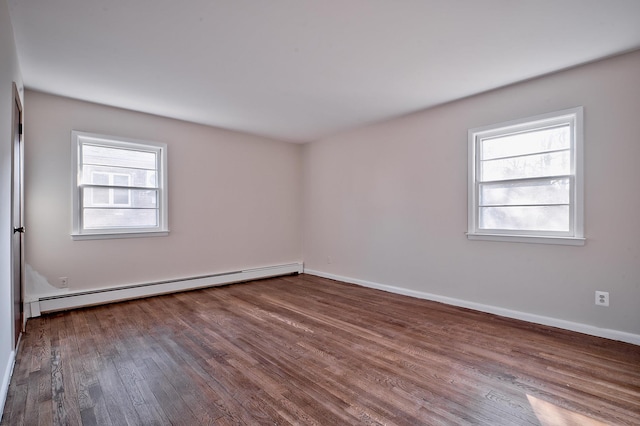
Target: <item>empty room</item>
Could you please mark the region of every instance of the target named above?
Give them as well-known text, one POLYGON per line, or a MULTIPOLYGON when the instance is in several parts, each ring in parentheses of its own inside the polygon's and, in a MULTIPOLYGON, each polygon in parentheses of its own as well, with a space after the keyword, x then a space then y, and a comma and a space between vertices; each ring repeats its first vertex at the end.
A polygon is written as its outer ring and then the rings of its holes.
POLYGON ((0 0, 0 425, 631 425, 640 425, 640 4, 638 0, 374 0, 172 1, 0 0))

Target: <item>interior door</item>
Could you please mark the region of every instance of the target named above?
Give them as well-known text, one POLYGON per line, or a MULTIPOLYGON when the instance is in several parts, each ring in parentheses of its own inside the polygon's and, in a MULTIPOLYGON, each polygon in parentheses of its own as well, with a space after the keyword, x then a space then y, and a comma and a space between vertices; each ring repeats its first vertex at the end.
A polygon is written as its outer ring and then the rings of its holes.
POLYGON ((22 141, 22 109, 18 92, 14 83, 14 102, 12 122, 12 133, 13 137, 12 150, 12 217, 13 231, 11 257, 12 255, 12 287, 13 299, 14 333, 15 345, 17 346, 23 327, 24 322, 23 303, 23 237, 24 229, 22 221, 23 199, 23 194, 22 190, 23 186, 22 155, 23 148, 22 141))

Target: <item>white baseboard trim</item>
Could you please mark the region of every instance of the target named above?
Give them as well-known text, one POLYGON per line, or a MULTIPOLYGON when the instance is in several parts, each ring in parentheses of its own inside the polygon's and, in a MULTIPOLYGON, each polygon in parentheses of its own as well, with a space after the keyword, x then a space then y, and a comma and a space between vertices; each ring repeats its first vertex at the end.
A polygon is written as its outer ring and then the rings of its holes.
POLYGON ((131 285, 74 292, 67 292, 59 295, 39 297, 38 295, 30 295, 25 314, 34 317, 44 313, 89 306, 183 291, 253 280, 303 272, 303 264, 298 262, 289 264, 270 266, 223 273, 212 275, 157 282, 135 284, 131 285))
POLYGON ((14 349, 10 354, 7 365, 4 370, 4 374, 2 378, 2 382, 0 390, 0 420, 3 414, 6 401, 8 393, 10 382, 12 375, 15 362, 16 351, 14 349))
POLYGON ((354 284, 398 294, 444 303, 450 305, 467 308, 479 311, 538 324, 550 326, 594 336, 601 337, 633 344, 640 345, 640 335, 617 330, 606 329, 580 323, 503 308, 429 293, 392 286, 359 279, 342 276, 310 269, 304 269, 304 273, 321 277, 354 284))

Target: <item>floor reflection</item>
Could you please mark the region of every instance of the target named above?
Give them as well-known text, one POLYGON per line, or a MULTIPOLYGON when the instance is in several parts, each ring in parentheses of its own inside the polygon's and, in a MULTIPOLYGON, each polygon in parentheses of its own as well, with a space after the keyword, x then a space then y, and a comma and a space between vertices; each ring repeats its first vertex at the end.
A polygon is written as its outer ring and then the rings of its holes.
POLYGON ((532 407, 536 416, 540 422, 542 426, 595 426, 606 425, 608 424, 590 418, 584 415, 573 412, 537 398, 530 395, 526 395, 532 407))

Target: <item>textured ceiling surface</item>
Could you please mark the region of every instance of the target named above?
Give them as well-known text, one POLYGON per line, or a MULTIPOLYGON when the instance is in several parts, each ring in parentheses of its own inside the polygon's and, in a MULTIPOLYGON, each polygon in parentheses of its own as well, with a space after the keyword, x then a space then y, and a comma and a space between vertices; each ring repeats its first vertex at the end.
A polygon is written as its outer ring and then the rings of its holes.
POLYGON ((172 0, 8 0, 25 87, 44 92, 296 142, 315 140, 357 126, 398 116, 640 47, 640 0, 293 0, 191 0, 185 3, 172 0))

